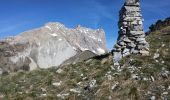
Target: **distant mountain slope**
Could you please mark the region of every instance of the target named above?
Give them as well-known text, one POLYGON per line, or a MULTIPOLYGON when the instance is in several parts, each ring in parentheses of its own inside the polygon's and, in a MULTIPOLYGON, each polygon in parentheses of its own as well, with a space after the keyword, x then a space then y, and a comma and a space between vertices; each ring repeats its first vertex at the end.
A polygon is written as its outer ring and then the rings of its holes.
POLYGON ((160 30, 165 27, 170 26, 170 17, 169 17, 164 20, 159 20, 154 24, 153 24, 149 27, 149 31, 146 33, 150 34, 148 33, 158 30, 160 30))
POLYGON ((48 99, 71 100, 128 100, 168 100, 170 97, 170 36, 170 25, 154 32, 152 32, 147 36, 147 40, 150 45, 150 56, 132 55, 124 58, 120 61, 120 65, 112 62, 112 54, 106 54, 101 56, 97 56, 93 58, 75 64, 67 65, 57 68, 56 67, 48 69, 36 70, 29 72, 23 72, 23 71, 9 75, 3 76, 0 77, 0 98, 5 99, 27 100, 34 99, 39 99, 44 100, 48 99))
POLYGON ((32 70, 38 68, 48 68, 54 66, 58 66, 68 59, 78 54, 87 50, 91 51, 92 52, 97 55, 103 54, 103 53, 107 52, 106 44, 105 35, 104 31, 102 29, 98 29, 94 30, 89 28, 85 28, 80 26, 78 26, 74 29, 70 29, 66 27, 62 24, 55 22, 57 23, 48 23, 44 26, 43 27, 24 32, 19 35, 15 37, 8 38, 0 42, 0 47, 1 52, 0 58, 4 61, 0 62, 0 67, 4 67, 2 68, 9 71, 16 71, 20 69, 32 70))

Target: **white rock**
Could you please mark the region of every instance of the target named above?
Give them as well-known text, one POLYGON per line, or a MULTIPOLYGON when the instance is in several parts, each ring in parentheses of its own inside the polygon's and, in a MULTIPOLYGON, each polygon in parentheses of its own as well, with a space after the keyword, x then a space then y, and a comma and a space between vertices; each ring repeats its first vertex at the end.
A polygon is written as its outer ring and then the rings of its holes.
POLYGON ((164 45, 166 44, 162 44, 162 47, 166 46, 164 45))
POLYGON ((81 93, 81 91, 77 88, 73 89, 70 89, 70 92, 79 93, 81 93))
POLYGON ((158 63, 159 61, 158 60, 154 60, 158 63))
POLYGON ((156 53, 155 53, 153 58, 155 59, 159 58, 160 54, 156 53))
POLYGON ((56 72, 59 74, 60 74, 64 71, 62 69, 58 69, 56 72))
POLYGON ((119 82, 117 82, 113 85, 112 85, 111 89, 113 90, 118 86, 119 82))
POLYGON ((42 97, 46 97, 48 95, 46 94, 41 94, 42 97))
POLYGON ((46 89, 45 88, 41 88, 42 91, 45 92, 46 92, 46 89))
POLYGON ((92 81, 91 79, 90 86, 91 88, 95 86, 96 84, 96 80, 94 78, 92 81))
POLYGON ((145 77, 143 79, 144 81, 148 81, 149 79, 145 77))
POLYGON ((57 87, 61 85, 62 83, 62 81, 57 82, 51 84, 54 86, 58 86, 57 87))
POLYGON ((110 75, 107 76, 108 80, 112 80, 112 76, 110 75))
POLYGON ((151 76, 151 79, 154 83, 155 80, 153 76, 151 76))
POLYGON ((149 99, 154 100, 156 100, 156 98, 157 97, 153 96, 149 99))
POLYGON ((132 79, 139 79, 139 76, 137 74, 133 74, 131 75, 132 79))
POLYGON ((59 97, 63 99, 66 99, 64 98, 70 95, 69 93, 64 93, 66 94, 57 94, 57 97, 59 97))
POLYGON ((164 61, 160 62, 163 64, 166 62, 164 61))
POLYGON ((85 75, 83 74, 79 75, 82 77, 85 75))
POLYGON ((165 95, 168 95, 168 92, 164 92, 161 94, 165 95))

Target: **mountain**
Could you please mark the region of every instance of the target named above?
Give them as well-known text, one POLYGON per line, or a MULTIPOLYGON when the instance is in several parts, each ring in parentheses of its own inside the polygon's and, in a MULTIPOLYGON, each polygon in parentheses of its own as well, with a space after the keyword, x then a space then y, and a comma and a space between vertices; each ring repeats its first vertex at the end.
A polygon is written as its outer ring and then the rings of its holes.
MULTIPOLYGON (((39 69, 32 71, 28 72, 22 71, 8 75, 4 75, 0 76, 0 98, 4 99, 29 100, 35 99, 46 100, 51 100, 55 99, 60 100, 168 100, 170 97, 170 35, 170 26, 167 26, 152 32, 146 37, 146 39, 150 45, 150 52, 148 56, 142 56, 139 54, 133 54, 125 57, 119 61, 119 64, 113 62, 111 53, 108 53, 100 56, 96 56, 87 60, 73 64, 54 67, 47 69, 39 69)), ((87 50, 87 54, 90 54, 87 50)), ((83 53, 79 55, 84 55, 83 53)))
POLYGON ((0 63, 0 67, 1 69, 6 71, 7 72, 12 71, 10 72, 21 70, 33 70, 39 68, 48 68, 54 66, 58 66, 62 64, 67 60, 75 56, 79 55, 83 52, 88 50, 90 52, 94 54, 92 55, 99 55, 107 52, 105 37, 105 33, 102 29, 98 29, 94 30, 89 28, 81 27, 79 24, 76 28, 72 29, 66 27, 62 24, 57 22, 46 23, 43 27, 24 32, 17 36, 8 38, 0 41, 0 56, 1 60, 0 63))
POLYGON ((169 17, 164 20, 159 20, 154 24, 153 24, 149 27, 149 31, 146 33, 148 34, 153 31, 159 30, 165 27, 170 26, 170 17, 169 17))

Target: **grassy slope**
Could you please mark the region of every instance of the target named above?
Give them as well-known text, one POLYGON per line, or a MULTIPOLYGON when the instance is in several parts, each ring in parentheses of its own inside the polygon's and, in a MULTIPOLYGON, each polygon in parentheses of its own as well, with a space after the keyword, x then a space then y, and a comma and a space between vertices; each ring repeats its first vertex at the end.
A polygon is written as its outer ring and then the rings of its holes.
POLYGON ((66 66, 59 68, 51 68, 45 70, 41 69, 30 72, 22 72, 15 73, 5 76, 0 76, 0 97, 7 100, 11 99, 20 100, 30 100, 35 99, 40 100, 44 99, 45 100, 57 99, 80 100, 106 100, 111 99, 118 100, 116 99, 125 100, 128 98, 132 100, 143 99, 147 99, 154 98, 159 99, 166 98, 170 98, 170 79, 169 75, 170 67, 170 35, 164 33, 170 33, 170 27, 167 27, 159 31, 153 32, 146 38, 150 44, 150 56, 144 57, 137 55, 133 55, 125 58, 120 62, 121 66, 119 69, 115 66, 113 66, 112 58, 109 54, 103 57, 96 57, 95 59, 91 59, 87 61, 72 65, 66 66), (93 83, 95 84, 91 87, 86 89, 83 89, 93 83), (159 57, 153 58, 155 54, 159 54, 159 57), (59 86, 57 86, 53 83, 58 83, 60 82, 59 86))

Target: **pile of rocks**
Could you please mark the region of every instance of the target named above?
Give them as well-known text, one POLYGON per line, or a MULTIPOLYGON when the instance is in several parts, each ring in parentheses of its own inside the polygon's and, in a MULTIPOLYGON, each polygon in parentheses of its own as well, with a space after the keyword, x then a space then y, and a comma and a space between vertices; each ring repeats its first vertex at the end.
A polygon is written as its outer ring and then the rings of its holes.
POLYGON ((148 55, 149 53, 149 45, 146 41, 145 38, 145 34, 143 28, 143 21, 144 21, 141 14, 140 3, 140 1, 138 0, 126 0, 125 4, 124 5, 120 11, 119 18, 119 24, 118 22, 119 28, 119 36, 116 44, 113 50, 114 54, 116 60, 120 60, 121 58, 131 54, 137 54, 148 55))

